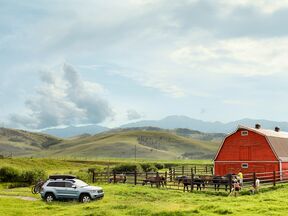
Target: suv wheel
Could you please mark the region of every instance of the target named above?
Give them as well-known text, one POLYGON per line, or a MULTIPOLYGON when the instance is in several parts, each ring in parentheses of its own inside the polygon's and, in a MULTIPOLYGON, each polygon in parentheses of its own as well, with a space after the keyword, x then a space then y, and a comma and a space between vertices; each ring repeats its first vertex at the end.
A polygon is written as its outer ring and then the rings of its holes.
POLYGON ((81 194, 80 201, 80 202, 85 203, 87 203, 91 201, 91 199, 89 195, 87 194, 83 194, 82 196, 81 194))
POLYGON ((49 203, 55 200, 55 198, 53 194, 51 193, 47 193, 45 196, 45 201, 49 203))

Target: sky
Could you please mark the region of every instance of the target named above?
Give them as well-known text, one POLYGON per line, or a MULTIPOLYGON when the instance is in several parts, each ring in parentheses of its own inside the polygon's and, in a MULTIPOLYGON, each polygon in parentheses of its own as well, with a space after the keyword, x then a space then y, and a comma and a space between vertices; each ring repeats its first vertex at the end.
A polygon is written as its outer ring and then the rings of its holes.
POLYGON ((113 127, 126 123, 146 119, 160 119, 170 115, 183 115, 207 121, 219 121, 226 122, 246 118, 268 119, 278 121, 288 121, 287 78, 288 60, 288 29, 286 25, 288 18, 288 0, 145 0, 111 0, 107 1, 93 0, 31 0, 27 1, 9 0, 0 0, 0 126, 34 129, 48 128, 66 125, 96 124, 113 127))

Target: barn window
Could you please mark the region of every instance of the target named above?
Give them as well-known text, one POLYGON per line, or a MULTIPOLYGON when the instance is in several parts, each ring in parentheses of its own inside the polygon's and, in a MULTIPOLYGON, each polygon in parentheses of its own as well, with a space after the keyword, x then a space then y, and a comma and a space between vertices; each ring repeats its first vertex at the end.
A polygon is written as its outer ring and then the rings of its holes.
POLYGON ((241 131, 241 136, 248 136, 248 131, 241 131))
POLYGON ((249 167, 248 164, 249 163, 242 163, 241 166, 243 169, 247 169, 249 167))

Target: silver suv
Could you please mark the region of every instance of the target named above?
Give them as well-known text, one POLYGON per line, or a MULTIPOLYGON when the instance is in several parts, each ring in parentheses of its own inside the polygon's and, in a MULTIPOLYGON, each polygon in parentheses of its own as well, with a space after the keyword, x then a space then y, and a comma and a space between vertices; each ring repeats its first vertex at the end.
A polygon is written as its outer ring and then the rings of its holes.
POLYGON ((78 200, 84 203, 92 201, 90 200, 100 199, 104 197, 104 192, 102 188, 94 186, 90 186, 84 182, 78 179, 77 180, 75 176, 67 175, 52 175, 54 176, 49 176, 49 178, 43 185, 40 192, 42 198, 47 202, 52 202, 53 200, 70 199, 74 199, 78 200))

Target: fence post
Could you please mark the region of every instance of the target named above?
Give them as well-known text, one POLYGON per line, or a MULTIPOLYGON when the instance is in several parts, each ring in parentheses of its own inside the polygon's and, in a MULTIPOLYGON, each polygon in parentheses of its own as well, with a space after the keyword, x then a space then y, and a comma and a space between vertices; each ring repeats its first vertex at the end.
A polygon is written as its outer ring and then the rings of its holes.
POLYGON ((231 194, 232 188, 232 175, 230 173, 229 178, 229 191, 231 194))
POLYGON ((256 186, 256 173, 254 171, 253 176, 253 185, 255 189, 256 186))
POLYGON ((156 172, 156 186, 158 189, 160 185, 160 181, 159 174, 160 173, 156 172))
POLYGON ((165 182, 163 183, 167 183, 167 171, 165 171, 165 182))
POLYGON ((194 183, 193 185, 194 177, 193 172, 193 168, 191 168, 191 191, 189 192, 192 192, 194 188, 194 183))
POLYGON ((207 165, 205 165, 205 169, 206 175, 208 173, 208 169, 207 165))
POLYGON ((173 168, 173 179, 175 182, 175 168, 173 168))
POLYGON ((113 182, 115 185, 116 181, 116 173, 117 172, 113 171, 113 182))
POLYGON ((197 169, 195 164, 194 169, 194 173, 196 174, 197 173, 197 169))
POLYGON ((214 175, 213 168, 212 166, 211 169, 211 175, 214 175))
POLYGON ((172 170, 173 169, 169 168, 169 177, 171 183, 172 181, 172 170))
POLYGON ((273 171, 273 186, 276 186, 276 173, 277 172, 273 171))
POLYGON ((95 183, 95 171, 93 169, 92 174, 92 182, 95 183))
POLYGON ((137 171, 135 169, 134 174, 134 185, 137 185, 137 171))
POLYGON ((184 176, 184 166, 182 166, 182 176, 184 176))

